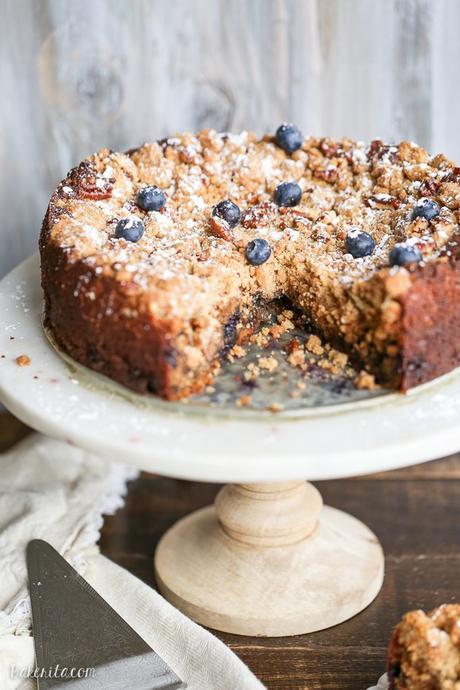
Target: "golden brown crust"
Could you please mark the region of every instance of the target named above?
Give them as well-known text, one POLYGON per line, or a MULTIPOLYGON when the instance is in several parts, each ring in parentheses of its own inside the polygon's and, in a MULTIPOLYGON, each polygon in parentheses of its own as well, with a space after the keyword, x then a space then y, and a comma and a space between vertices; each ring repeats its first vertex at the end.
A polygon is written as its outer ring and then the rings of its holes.
POLYGON ((426 614, 420 610, 407 613, 394 630, 389 646, 388 671, 390 682, 390 690, 460 690, 460 604, 446 604, 426 614))
POLYGON ((346 351, 354 363, 371 371, 380 382, 405 389, 444 373, 460 363, 459 260, 456 252, 460 201, 459 169, 441 155, 431 159, 423 149, 407 142, 391 147, 376 141, 367 146, 357 141, 308 138, 300 150, 288 157, 268 136, 259 141, 252 134, 222 135, 207 130, 195 136, 186 134, 122 154, 102 150, 73 169, 53 194, 43 226, 40 243, 46 319, 59 344, 77 360, 141 392, 151 390, 167 398, 184 397, 207 383, 221 351, 238 336, 238 331, 257 314, 256 299, 270 300, 283 295, 306 313, 332 344, 346 351), (414 269, 389 268, 389 251, 401 239, 418 245, 425 263, 414 269), (357 260, 345 251, 345 237, 352 226, 371 232, 377 246, 372 256, 357 260), (138 190, 147 183, 163 187, 168 201, 163 211, 146 213, 135 204, 138 190), (279 208, 272 201, 274 188, 284 180, 297 180, 303 189, 302 200, 296 208, 279 208), (139 216, 147 229, 138 244, 115 238, 114 231, 118 219, 139 216), (212 217, 212 206, 229 197, 242 208, 241 224, 232 229, 212 217), (244 253, 247 243, 258 236, 267 239, 273 251, 269 260, 260 267, 249 266, 244 253), (428 194, 442 205, 441 215, 429 223, 423 219, 410 220, 415 201, 428 194))

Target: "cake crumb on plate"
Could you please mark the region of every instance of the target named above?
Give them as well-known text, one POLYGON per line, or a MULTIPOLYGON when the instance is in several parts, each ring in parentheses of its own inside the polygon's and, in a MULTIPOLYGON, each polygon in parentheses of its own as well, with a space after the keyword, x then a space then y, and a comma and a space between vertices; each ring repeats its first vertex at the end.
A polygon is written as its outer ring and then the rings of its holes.
POLYGON ((22 367, 27 366, 31 364, 31 360, 29 356, 28 356, 24 354, 19 356, 18 356, 15 361, 18 366, 22 367))

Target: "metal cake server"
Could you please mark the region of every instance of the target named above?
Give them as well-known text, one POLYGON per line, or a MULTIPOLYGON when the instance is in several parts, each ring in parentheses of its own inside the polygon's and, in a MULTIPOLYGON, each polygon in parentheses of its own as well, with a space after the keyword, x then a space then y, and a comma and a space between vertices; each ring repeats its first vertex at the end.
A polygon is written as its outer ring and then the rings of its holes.
POLYGON ((165 662, 151 648, 68 563, 51 545, 42 540, 32 540, 27 547, 27 563, 32 611, 35 648, 39 690, 128 690, 174 690, 187 687, 165 662), (58 677, 64 668, 68 670, 65 678, 58 677), (70 669, 74 669, 74 677, 70 677, 70 669), (75 677, 79 669, 80 678, 75 677))

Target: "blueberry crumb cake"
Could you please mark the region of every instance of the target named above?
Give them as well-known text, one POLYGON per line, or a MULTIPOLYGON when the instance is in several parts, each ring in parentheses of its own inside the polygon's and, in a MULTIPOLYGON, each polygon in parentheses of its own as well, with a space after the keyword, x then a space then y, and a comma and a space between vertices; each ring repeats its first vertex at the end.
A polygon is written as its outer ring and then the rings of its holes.
POLYGON ((430 156, 424 149, 407 141, 392 146, 375 139, 369 145, 347 139, 305 138, 292 124, 282 124, 273 136, 258 137, 246 132, 236 135, 207 131, 170 138, 122 153, 102 149, 72 169, 51 197, 40 239, 42 282, 45 295, 45 320, 57 343, 77 361, 137 391, 155 393, 167 399, 182 399, 210 384, 223 355, 258 329, 260 313, 282 298, 307 317, 312 327, 333 347, 345 352, 357 370, 366 369, 380 384, 404 391, 449 371, 460 364, 460 169, 443 155, 430 156))
POLYGON ((388 664, 389 685, 391 690, 460 690, 460 604, 445 604, 427 614, 420 610, 410 612, 405 615, 395 629, 390 642, 388 664))

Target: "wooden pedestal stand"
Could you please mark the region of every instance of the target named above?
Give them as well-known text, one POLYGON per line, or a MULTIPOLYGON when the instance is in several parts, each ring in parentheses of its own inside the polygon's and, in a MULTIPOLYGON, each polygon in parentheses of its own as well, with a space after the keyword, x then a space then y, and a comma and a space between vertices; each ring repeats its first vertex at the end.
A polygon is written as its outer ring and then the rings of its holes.
POLYGON ((383 581, 384 561, 382 550, 377 538, 365 525, 346 513, 323 505, 321 495, 312 484, 302 481, 276 484, 245 484, 227 485, 219 493, 213 506, 197 511, 178 522, 163 536, 155 555, 155 573, 160 590, 169 601, 197 622, 211 628, 242 635, 285 636, 312 632, 343 622, 367 607, 380 590, 383 581))

